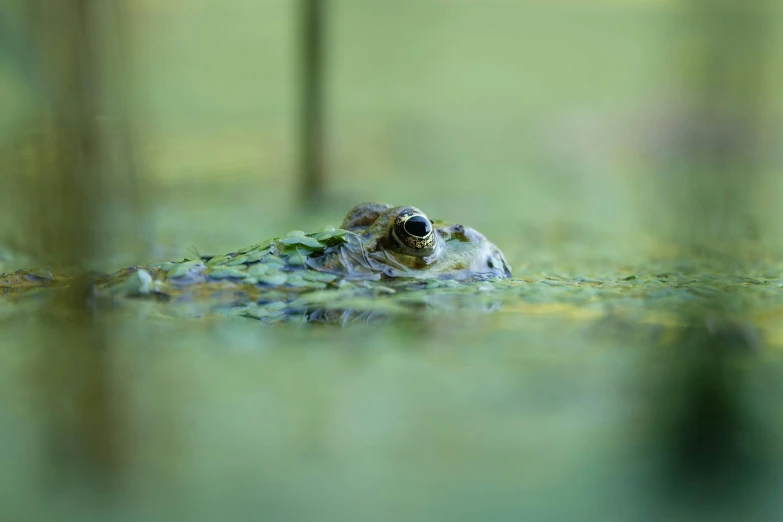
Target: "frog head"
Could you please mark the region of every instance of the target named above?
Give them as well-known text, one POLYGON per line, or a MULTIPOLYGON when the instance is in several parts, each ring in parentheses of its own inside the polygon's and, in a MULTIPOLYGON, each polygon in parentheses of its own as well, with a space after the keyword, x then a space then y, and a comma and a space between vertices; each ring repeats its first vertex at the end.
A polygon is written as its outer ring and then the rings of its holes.
POLYGON ((476 230, 461 225, 430 220, 420 209, 409 206, 393 206, 377 203, 364 203, 353 208, 344 219, 341 228, 351 232, 342 245, 324 260, 330 268, 357 275, 377 274, 389 277, 460 279, 475 277, 511 277, 511 272, 501 251, 476 230))

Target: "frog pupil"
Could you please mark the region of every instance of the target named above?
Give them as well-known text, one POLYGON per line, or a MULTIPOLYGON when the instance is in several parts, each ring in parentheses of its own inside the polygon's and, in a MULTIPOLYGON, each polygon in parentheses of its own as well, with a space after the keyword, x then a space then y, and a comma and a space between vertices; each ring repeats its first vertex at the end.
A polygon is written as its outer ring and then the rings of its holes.
POLYGON ((404 227, 406 232, 416 237, 423 238, 430 234, 432 229, 431 224, 428 219, 422 216, 413 216, 406 221, 404 227))

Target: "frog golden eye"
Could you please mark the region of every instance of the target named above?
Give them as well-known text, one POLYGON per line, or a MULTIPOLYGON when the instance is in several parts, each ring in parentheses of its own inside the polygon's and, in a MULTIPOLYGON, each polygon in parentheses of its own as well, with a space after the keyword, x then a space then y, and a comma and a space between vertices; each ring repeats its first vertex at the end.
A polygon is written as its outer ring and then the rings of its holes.
POLYGON ((437 241, 431 222, 426 216, 418 212, 406 209, 401 212, 397 217, 392 231, 393 241, 401 252, 410 255, 418 257, 429 256, 435 252, 437 241))

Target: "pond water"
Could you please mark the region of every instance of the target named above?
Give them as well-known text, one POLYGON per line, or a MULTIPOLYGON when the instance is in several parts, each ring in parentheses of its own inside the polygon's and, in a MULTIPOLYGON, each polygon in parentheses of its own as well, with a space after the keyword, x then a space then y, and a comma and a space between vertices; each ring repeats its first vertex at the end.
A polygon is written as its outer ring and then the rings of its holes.
POLYGON ((514 297, 492 311, 456 308, 348 326, 282 323, 275 326, 237 316, 171 317, 164 306, 140 299, 87 318, 50 310, 37 313, 35 301, 17 301, 7 307, 0 333, 0 493, 6 519, 111 520, 213 520, 220 517, 260 520, 520 520, 612 520, 737 514, 762 520, 783 506, 773 492, 780 479, 783 419, 778 410, 783 363, 774 327, 756 328, 676 314, 677 293, 654 313, 655 301, 634 309, 609 284, 551 277, 535 283, 521 280, 514 297), (687 455, 702 455, 708 464, 691 463, 687 455), (683 326, 696 323, 694 338, 683 326))
MULTIPOLYGON (((700 16, 698 2, 535 1, 457 2, 430 0, 390 3, 344 0, 330 3, 327 80, 327 190, 322 202, 302 208, 297 200, 297 14, 289 0, 140 0, 128 3, 123 24, 101 26, 106 102, 99 121, 109 156, 99 199, 104 211, 96 232, 112 255, 95 262, 101 270, 178 260, 192 253, 221 254, 293 230, 338 225, 348 209, 365 200, 420 207, 428 216, 476 227, 503 250, 517 279, 471 292, 431 289, 406 308, 389 296, 363 301, 356 319, 316 325, 300 313, 272 325, 226 308, 145 299, 96 301, 77 312, 29 298, 0 295, 0 520, 124 521, 301 520, 345 521, 486 520, 772 520, 780 518, 783 480, 783 330, 780 161, 783 75, 760 64, 781 63, 783 16, 778 6, 717 16, 700 16), (123 29, 128 37, 129 63, 114 56, 123 29)), ((53 252, 31 222, 56 237, 60 214, 40 201, 48 186, 29 139, 48 116, 37 61, 22 30, 0 42, 0 146, 4 176, 0 198, 0 272, 34 267, 53 252)), ((19 17, 26 12, 26 0, 6 2, 19 17)))
MULTIPOLYGON (((621 520, 670 517, 767 519, 780 508, 783 420, 779 408, 783 370, 779 264, 766 257, 733 264, 716 262, 724 256, 680 257, 673 245, 656 256, 633 256, 617 241, 521 241, 502 219, 482 228, 506 251, 515 279, 455 288, 418 289, 412 302, 384 294, 363 301, 354 320, 308 323, 302 313, 271 325, 224 308, 152 299, 98 300, 81 314, 42 305, 43 300, 10 294, 0 299, 0 502, 7 519, 110 520, 213 520, 220 517, 256 520, 621 520)), ((156 261, 180 258, 187 237, 228 250, 265 238, 251 226, 232 227, 236 216, 258 213, 258 229, 272 228, 252 206, 207 206, 195 222, 187 210, 198 206, 184 198, 162 207, 158 238, 175 231, 179 242, 160 242, 156 261), (220 229, 237 236, 235 242, 214 234, 220 229)), ((321 217, 286 214, 284 230, 321 217)))

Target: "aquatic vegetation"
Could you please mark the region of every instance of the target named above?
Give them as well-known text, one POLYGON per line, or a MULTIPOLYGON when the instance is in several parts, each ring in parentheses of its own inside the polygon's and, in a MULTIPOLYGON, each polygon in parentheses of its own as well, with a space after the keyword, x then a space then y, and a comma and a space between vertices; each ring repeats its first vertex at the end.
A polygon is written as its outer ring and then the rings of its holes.
MULTIPOLYGON (((171 317, 200 317, 213 314, 258 320, 265 323, 310 322, 348 324, 380 321, 392 317, 424 317, 456 311, 552 314, 579 320, 613 317, 658 324, 675 323, 684 306, 708 308, 718 301, 724 306, 722 312, 762 321, 782 308, 780 266, 758 263, 731 270, 717 268, 697 259, 647 262, 633 268, 606 266, 580 272, 551 265, 541 272, 520 270, 514 279, 502 252, 478 232, 465 226, 429 220, 419 209, 369 203, 353 208, 338 229, 330 226, 309 234, 298 230, 213 257, 196 253, 179 261, 129 267, 114 273, 93 276, 94 297, 145 309, 149 313, 171 317)), ((72 278, 44 268, 0 274, 0 289, 14 302, 34 296, 43 298, 71 284, 72 278)))
MULTIPOLYGON (((481 291, 480 281, 508 278, 512 275, 502 252, 478 232, 463 225, 432 221, 415 207, 397 207, 369 202, 349 211, 340 228, 326 227, 311 234, 296 229, 283 237, 272 238, 225 254, 213 256, 195 255, 180 261, 129 267, 114 273, 95 277, 93 287, 96 294, 120 299, 146 297, 171 303, 196 304, 196 308, 273 321, 324 309, 383 314, 401 313, 414 302, 426 303, 425 294, 443 286, 467 292, 481 291), (406 299, 391 301, 380 297, 405 294, 406 299)), ((72 283, 70 277, 43 269, 20 271, 0 276, 0 287, 11 293, 64 287, 72 283)))

